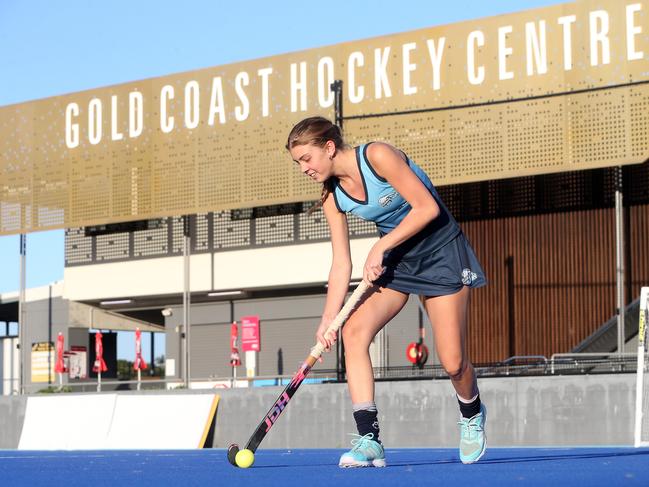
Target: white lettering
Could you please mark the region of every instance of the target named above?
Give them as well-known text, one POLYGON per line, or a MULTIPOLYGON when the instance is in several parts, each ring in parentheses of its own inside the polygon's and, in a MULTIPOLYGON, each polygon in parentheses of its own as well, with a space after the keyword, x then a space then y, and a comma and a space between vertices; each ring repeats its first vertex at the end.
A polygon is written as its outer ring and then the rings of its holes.
POLYGON ((479 65, 476 72, 475 59, 475 50, 476 46, 480 47, 484 46, 485 40, 483 31, 473 31, 468 35, 467 42, 467 71, 469 82, 474 85, 478 85, 483 83, 485 79, 485 69, 483 65, 479 65))
POLYGON ((351 103, 358 103, 362 101, 364 97, 364 86, 360 85, 356 90, 355 73, 355 68, 364 66, 364 57, 362 53, 358 51, 353 51, 348 58, 348 98, 351 103))
POLYGON ((416 68, 416 64, 410 62, 410 52, 416 48, 416 43, 407 43, 402 46, 403 64, 403 90, 405 95, 411 95, 417 93, 417 86, 411 86, 411 79, 410 75, 416 68))
POLYGON ((527 75, 530 76, 534 74, 534 64, 536 64, 537 74, 543 74, 547 73, 547 54, 546 31, 546 24, 545 20, 540 20, 538 26, 540 34, 537 31, 535 22, 527 22, 525 27, 526 39, 526 53, 527 75))
POLYGON ((382 98, 384 93, 386 98, 392 97, 387 71, 387 64, 389 59, 390 47, 384 48, 376 48, 374 52, 374 58, 375 64, 374 75, 375 98, 378 99, 382 98))
POLYGON ((559 17, 558 22, 563 28, 563 45, 564 67, 565 70, 572 70, 572 47, 571 24, 576 22, 576 15, 570 15, 568 16, 559 17))
POLYGON ((243 86, 248 86, 249 82, 249 77, 247 72, 241 72, 236 75, 235 80, 235 90, 241 102, 241 106, 235 106, 235 117, 237 121, 243 121, 247 119, 249 115, 249 101, 247 96, 244 91, 243 86))
POLYGON ((143 130, 143 96, 141 92, 131 92, 129 95, 129 138, 135 138, 141 135, 143 130))
POLYGON ((331 89, 331 85, 334 80, 334 60, 330 57, 324 57, 319 60, 317 68, 318 92, 318 100, 320 107, 326 108, 334 104, 334 95, 331 89))
MULTIPOLYGON (((348 47, 344 57, 323 54, 304 61, 285 62, 280 78, 289 82, 290 113, 329 108, 335 104, 335 93, 330 89, 335 79, 344 79, 346 103, 363 104, 366 96, 375 100, 389 100, 395 96, 419 96, 419 86, 428 93, 450 88, 451 80, 445 76, 466 69, 468 87, 546 74, 553 68, 568 72, 612 64, 612 55, 617 63, 647 61, 648 50, 647 5, 643 0, 625 0, 616 11, 606 3, 591 2, 589 9, 557 11, 552 17, 527 16, 515 22, 507 17, 487 30, 464 31, 469 36, 454 41, 457 45, 447 47, 443 29, 438 37, 413 33, 370 44, 372 48, 348 47)), ((176 128, 198 129, 203 123, 212 126, 270 117, 288 108, 289 102, 279 91, 270 99, 270 78, 277 74, 276 67, 262 64, 252 70, 234 71, 231 78, 211 77, 211 97, 207 100, 208 78, 191 80, 191 74, 180 82, 163 80, 159 94, 147 92, 153 101, 159 95, 159 106, 151 106, 151 101, 144 102, 144 92, 134 84, 130 91, 100 96, 93 93, 76 103, 66 103, 65 114, 65 145, 69 150, 79 147, 82 141, 89 146, 141 137, 151 115, 159 109, 159 130, 165 134, 173 133, 176 128), (104 102, 110 112, 104 115, 104 102), (175 89, 180 90, 176 100, 175 89), (102 138, 106 128, 106 141, 102 138)), ((554 72, 551 84, 565 82, 554 72)), ((601 81, 610 84, 617 78, 609 76, 601 81)))
POLYGON ((90 144, 97 145, 101 141, 102 135, 102 107, 101 100, 97 98, 93 98, 89 103, 88 134, 90 144))
POLYGON ((610 42, 608 37, 609 25, 609 17, 607 12, 603 10, 598 10, 590 12, 590 62, 591 66, 597 66, 599 63, 599 51, 598 44, 601 45, 602 53, 602 64, 610 64, 610 42))
POLYGON ((433 79, 432 86, 434 90, 439 90, 441 85, 441 64, 445 42, 445 37, 441 37, 438 41, 437 47, 436 48, 434 40, 430 39, 427 40, 427 45, 432 66, 433 70, 433 79))
POLYGON ((498 28, 498 54, 499 76, 499 80, 513 79, 514 75, 512 71, 507 71, 506 61, 507 63, 507 57, 511 55, 514 50, 506 45, 507 38, 507 34, 512 33, 512 25, 498 28))
POLYGON ((167 116, 167 105, 168 101, 174 98, 174 89, 172 85, 166 85, 161 89, 160 100, 160 128, 163 133, 168 133, 172 131, 174 127, 174 116, 167 116))
POLYGON ((118 131, 118 123, 117 119, 118 107, 118 99, 117 95, 112 95, 111 98, 111 138, 113 141, 122 140, 124 135, 118 131))
POLYGON ((213 126, 215 122, 215 116, 218 112, 220 124, 224 124, 226 120, 225 117, 225 113, 222 83, 221 77, 214 77, 212 81, 212 86, 210 104, 208 119, 208 125, 213 126))
POLYGON ((198 82, 194 80, 190 80, 185 86, 184 115, 184 120, 186 128, 191 129, 195 129, 199 123, 199 96, 200 90, 198 82))
POLYGON ((78 123, 72 123, 72 116, 77 117, 79 114, 79 108, 78 104, 74 103, 69 103, 66 108, 65 115, 65 127, 66 125, 65 136, 66 145, 69 149, 76 148, 79 144, 79 128, 78 123))
POLYGON ((307 111, 307 90, 306 67, 306 62, 300 62, 299 65, 300 71, 298 80, 297 63, 291 63, 290 68, 290 80, 291 102, 291 112, 302 111, 307 111), (300 106, 298 109, 298 92, 300 96, 300 106))
POLYGON ((644 56, 643 51, 636 51, 635 42, 635 36, 642 33, 642 28, 634 24, 634 13, 641 11, 642 7, 640 3, 627 5, 626 10, 626 34, 627 56, 627 60, 641 60, 644 56))
POLYGON ((258 74, 261 78, 262 82, 262 116, 265 117, 269 116, 269 76, 273 73, 273 69, 269 67, 269 68, 258 69, 258 74))

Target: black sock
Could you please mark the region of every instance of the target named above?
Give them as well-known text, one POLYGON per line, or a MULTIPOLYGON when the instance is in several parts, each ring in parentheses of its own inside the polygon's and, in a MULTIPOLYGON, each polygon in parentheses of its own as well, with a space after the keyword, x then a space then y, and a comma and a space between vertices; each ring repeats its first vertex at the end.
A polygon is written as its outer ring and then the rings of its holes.
POLYGON ((460 407, 461 415, 465 418, 470 418, 480 413, 481 403, 479 393, 474 400, 470 403, 465 403, 458 399, 459 407, 460 407))
POLYGON ((376 408, 372 409, 361 409, 354 411, 353 415, 356 422, 358 433, 363 436, 369 433, 373 433, 373 439, 380 443, 379 436, 379 425, 377 417, 378 414, 376 408))

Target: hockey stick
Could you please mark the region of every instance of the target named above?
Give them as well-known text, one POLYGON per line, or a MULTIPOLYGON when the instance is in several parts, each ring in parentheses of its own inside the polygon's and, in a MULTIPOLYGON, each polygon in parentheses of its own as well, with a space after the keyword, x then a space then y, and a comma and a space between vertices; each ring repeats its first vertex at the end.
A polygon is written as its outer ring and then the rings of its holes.
MULTIPOLYGON (((309 355, 300 367, 279 397, 260 423, 249 440, 245 448, 253 453, 255 452, 259 445, 285 408, 290 400, 306 377, 310 370, 321 355, 325 348, 319 341, 311 350, 309 355)), ((363 280, 361 282, 329 326, 325 334, 336 333, 346 320, 354 308, 362 298, 369 286, 363 280)), ((235 459, 239 449, 238 444, 231 444, 228 448, 227 458, 232 465, 237 466, 235 459)))

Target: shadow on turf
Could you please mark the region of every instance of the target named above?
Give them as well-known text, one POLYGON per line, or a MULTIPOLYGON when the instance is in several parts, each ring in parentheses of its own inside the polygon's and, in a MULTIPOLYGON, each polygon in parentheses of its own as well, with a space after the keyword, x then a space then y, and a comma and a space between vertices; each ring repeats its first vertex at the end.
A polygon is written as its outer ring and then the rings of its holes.
MULTIPOLYGON (((603 458, 645 456, 649 457, 649 451, 633 451, 616 453, 612 452, 602 453, 566 453, 551 455, 538 455, 492 458, 494 459, 484 458, 476 463, 482 465, 497 464, 527 463, 532 462, 565 461, 570 461, 603 458)), ((390 462, 388 457, 388 464, 386 468, 415 466, 461 464, 460 459, 442 459, 425 461, 421 460, 415 461, 402 461, 390 462)), ((273 468, 293 468, 300 465, 292 464, 274 464, 272 465, 257 465, 254 469, 273 468)), ((308 463, 308 467, 333 467, 338 465, 335 463, 320 463, 308 463)))
POLYGON ((621 452, 617 453, 613 452, 591 453, 571 453, 552 455, 536 455, 525 457, 500 458, 483 460, 479 463, 509 463, 532 462, 550 461, 573 460, 605 458, 620 457, 643 456, 649 456, 649 451, 638 451, 636 452, 621 452))
MULTIPOLYGON (((576 460, 603 458, 641 456, 649 456, 649 451, 638 451, 636 452, 621 452, 617 453, 613 452, 591 453, 570 453, 550 455, 538 455, 492 458, 494 459, 485 458, 481 459, 478 464, 524 463, 529 462, 563 461, 567 460, 571 461, 576 460)), ((400 466, 429 465, 461 463, 458 459, 450 460, 441 460, 406 462, 402 461, 398 462, 389 462, 387 466, 400 466)))

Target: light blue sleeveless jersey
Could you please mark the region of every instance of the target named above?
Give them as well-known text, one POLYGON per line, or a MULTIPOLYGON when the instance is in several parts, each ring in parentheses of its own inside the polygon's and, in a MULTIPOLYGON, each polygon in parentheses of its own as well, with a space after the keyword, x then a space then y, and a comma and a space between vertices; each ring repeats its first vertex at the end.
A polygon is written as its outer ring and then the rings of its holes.
MULTIPOLYGON (((382 236, 394 229, 410 211, 411 206, 390 184, 387 180, 379 176, 374 170, 366 155, 369 143, 355 148, 356 157, 366 197, 366 201, 360 201, 348 195, 340 185, 338 179, 334 180, 333 196, 338 210, 344 213, 350 213, 363 219, 374 222, 382 236)), ((458 234, 460 230, 458 225, 443 203, 432 183, 424 171, 406 156, 408 165, 428 189, 440 208, 440 215, 417 234, 391 252, 396 257, 403 258, 407 257, 414 258, 433 251, 447 243, 458 234)))

